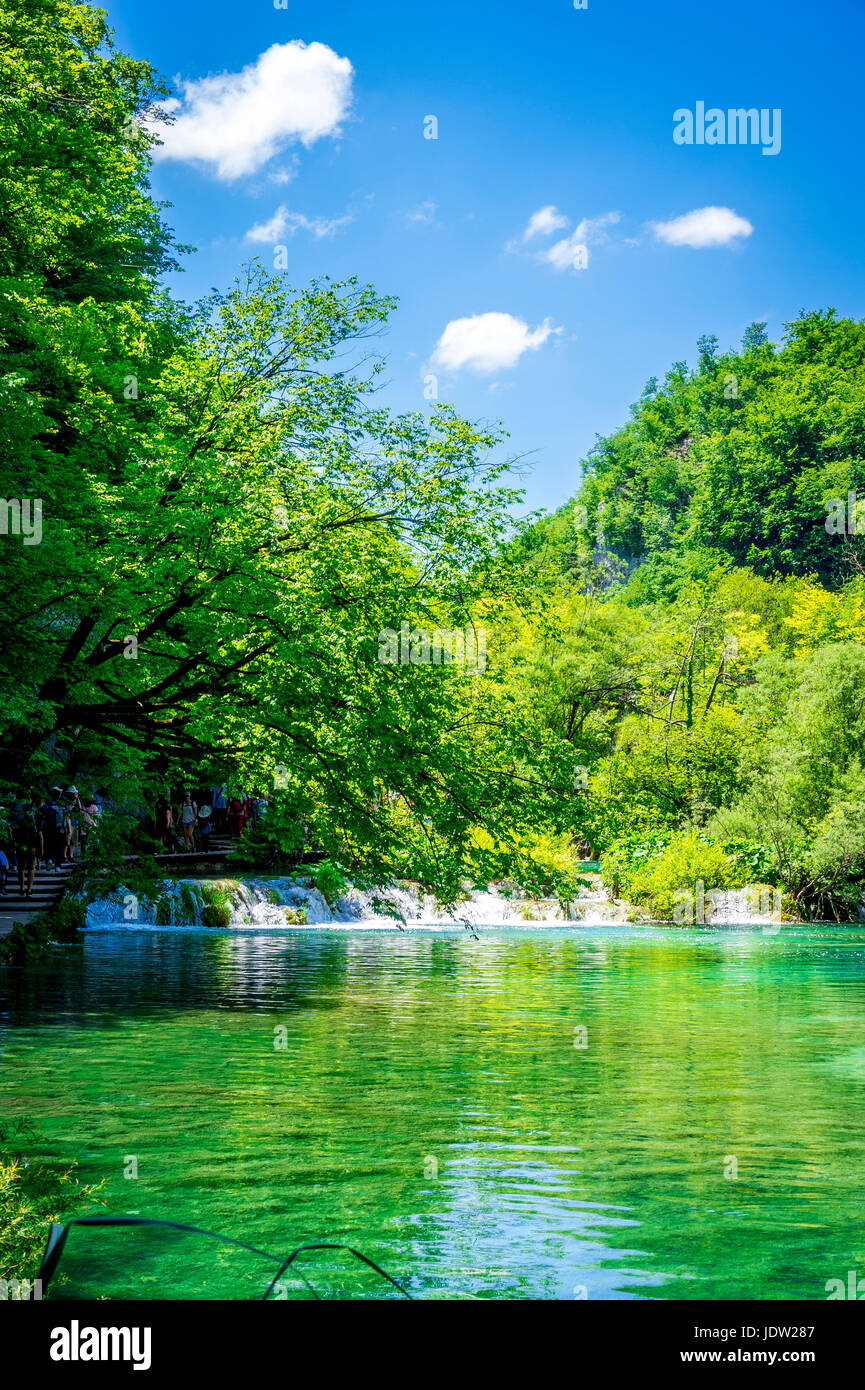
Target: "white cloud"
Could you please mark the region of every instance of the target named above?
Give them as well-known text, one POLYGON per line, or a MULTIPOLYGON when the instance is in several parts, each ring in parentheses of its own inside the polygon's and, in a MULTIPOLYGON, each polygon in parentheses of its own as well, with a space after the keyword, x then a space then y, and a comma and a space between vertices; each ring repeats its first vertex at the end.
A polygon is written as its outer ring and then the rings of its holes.
POLYGON ((559 270, 571 268, 578 270, 587 268, 589 256, 587 245, 575 233, 557 242, 548 250, 542 254, 541 258, 559 270))
POLYGON ((352 64, 323 43, 295 41, 273 45, 239 73, 224 73, 181 84, 184 99, 164 102, 165 108, 175 115, 174 123, 157 125, 156 132, 164 142, 153 150, 155 159, 200 162, 210 166, 218 178, 228 181, 255 172, 290 143, 299 142, 308 147, 323 136, 336 134, 351 101, 352 64))
POLYGON ((433 222, 437 208, 437 203, 427 200, 405 214, 406 220, 409 224, 421 224, 428 225, 433 222))
POLYGON ((528 241, 539 235, 546 236, 568 225, 568 218, 553 205, 547 205, 533 213, 523 233, 523 242, 528 241))
POLYGON ((754 230, 752 224, 727 207, 709 206, 690 212, 666 222, 650 223, 657 239, 672 245, 702 248, 732 245, 736 239, 750 236, 754 230))
POLYGON ((280 185, 288 184, 297 174, 299 167, 299 160, 296 154, 293 154, 290 159, 287 165, 269 172, 268 177, 270 182, 280 185))
POLYGON ((587 268, 589 257, 589 245, 602 243, 606 238, 606 228, 620 220, 620 213, 611 212, 594 219, 582 219, 572 233, 567 237, 559 240, 548 249, 540 253, 540 259, 552 265, 558 270, 573 269, 578 270, 587 268))
POLYGON ((280 206, 269 221, 255 225, 246 232, 246 241, 274 244, 287 235, 293 235, 299 227, 310 231, 318 238, 330 236, 355 219, 348 213, 341 217, 332 219, 320 218, 308 218, 303 214, 289 211, 285 206, 280 206))
POLYGON ((483 375, 515 365, 526 350, 538 350, 551 335, 562 332, 561 328, 553 327, 551 320, 546 318, 535 330, 530 330, 527 323, 507 313, 491 312, 453 320, 448 323, 437 343, 432 356, 432 363, 441 369, 456 371, 466 367, 483 375))

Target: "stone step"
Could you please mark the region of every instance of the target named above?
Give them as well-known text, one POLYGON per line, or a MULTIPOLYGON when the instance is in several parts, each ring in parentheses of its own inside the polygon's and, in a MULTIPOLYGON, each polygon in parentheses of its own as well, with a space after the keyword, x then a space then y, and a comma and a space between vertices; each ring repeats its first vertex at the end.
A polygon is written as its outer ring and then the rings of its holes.
POLYGON ((6 911, 14 907, 27 905, 34 908, 40 908, 52 905, 61 895, 57 893, 46 894, 34 891, 28 900, 17 889, 13 892, 6 892, 0 896, 0 910, 6 911))
MULTIPOLYGON (((40 873, 36 872, 33 879, 34 884, 49 888, 56 890, 62 890, 66 885, 68 881, 68 875, 63 873, 51 874, 40 873)), ((13 870, 7 876, 7 885, 17 881, 17 871, 13 870)))
MULTIPOLYGON (((33 895, 52 898, 60 895, 63 890, 63 885, 41 884, 34 882, 32 889, 33 895)), ((7 881, 4 891, 0 896, 0 900, 10 896, 21 896, 20 886, 15 879, 7 881)))

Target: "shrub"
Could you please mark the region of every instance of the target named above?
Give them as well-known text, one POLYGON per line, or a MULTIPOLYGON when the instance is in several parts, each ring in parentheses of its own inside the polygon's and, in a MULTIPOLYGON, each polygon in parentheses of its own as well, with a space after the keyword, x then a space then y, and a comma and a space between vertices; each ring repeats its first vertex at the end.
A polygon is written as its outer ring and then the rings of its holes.
POLYGON ((601 877, 604 884, 614 897, 630 898, 631 893, 631 880, 648 860, 656 858, 664 853, 673 832, 663 830, 652 836, 635 835, 618 838, 602 855, 601 877))
POLYGON ((312 873, 312 878, 315 886, 330 906, 340 896, 345 893, 348 883, 339 865, 330 860, 324 860, 316 866, 312 873))
POLYGON ((84 901, 77 897, 66 895, 58 900, 49 911, 47 915, 49 927, 55 940, 65 942, 77 940, 79 931, 86 925, 86 906, 84 901))
POLYGON ((702 838, 697 833, 683 832, 673 837, 660 853, 646 859, 630 878, 629 897, 639 905, 646 906, 653 915, 665 920, 671 919, 685 892, 695 895, 698 881, 702 881, 705 890, 738 888, 745 883, 746 877, 735 855, 728 854, 721 845, 702 838))
POLYGON ((37 1137, 31 1125, 7 1126, 0 1126, 0 1278, 31 1281, 36 1278, 50 1226, 91 1200, 99 1187, 80 1183, 74 1175, 74 1165, 25 1159, 17 1149, 23 1137, 31 1141, 37 1137))
POLYGON ((103 814, 89 833, 85 850, 70 873, 70 886, 76 891, 82 891, 91 897, 109 894, 122 888, 142 900, 153 899, 158 895, 163 872, 151 852, 155 847, 152 841, 141 841, 141 828, 133 816, 116 808, 109 814, 103 814), (132 852, 138 855, 133 861, 127 858, 132 852))
POLYGON ((0 941, 0 964, 21 964, 36 959, 50 949, 52 942, 46 916, 40 915, 28 924, 16 922, 6 937, 0 941))
POLYGON ((80 929, 85 925, 86 909, 84 901, 67 895, 62 898, 48 911, 38 914, 29 924, 15 923, 10 933, 0 941, 0 964, 20 964, 34 960, 46 954, 56 942, 70 943, 79 940, 80 929))
POLYGON ((227 903, 211 902, 205 905, 202 910, 202 924, 209 927, 227 928, 231 923, 231 908, 227 903))

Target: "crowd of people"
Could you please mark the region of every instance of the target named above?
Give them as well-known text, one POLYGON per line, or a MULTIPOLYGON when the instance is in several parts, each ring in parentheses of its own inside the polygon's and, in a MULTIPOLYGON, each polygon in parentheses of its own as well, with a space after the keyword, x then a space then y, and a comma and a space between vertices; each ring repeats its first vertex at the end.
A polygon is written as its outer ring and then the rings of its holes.
POLYGON ((206 851, 211 845, 211 836, 239 838, 248 824, 262 820, 267 812, 268 798, 257 791, 231 793, 226 784, 195 791, 185 790, 173 805, 170 796, 164 794, 157 799, 153 817, 155 839, 166 853, 190 853, 206 851))
POLYGON ((86 844, 102 813, 102 801, 98 794, 81 793, 74 785, 65 788, 55 784, 47 794, 34 790, 29 796, 14 803, 8 813, 8 823, 0 849, 0 890, 4 890, 13 871, 17 876, 20 895, 27 899, 32 897, 33 883, 37 866, 50 873, 60 872, 64 865, 72 864, 86 844))
MULTIPOLYGON (((16 875, 21 896, 30 900, 37 867, 54 874, 77 860, 102 815, 103 803, 100 794, 80 793, 77 787, 54 785, 47 794, 36 790, 13 804, 4 817, 0 809, 0 894, 6 890, 7 884, 16 875)), ((268 797, 259 792, 232 792, 226 785, 193 791, 185 790, 173 802, 169 794, 158 797, 153 814, 153 835, 164 853, 198 853, 209 850, 212 835, 237 839, 249 824, 261 821, 267 813, 268 797)))

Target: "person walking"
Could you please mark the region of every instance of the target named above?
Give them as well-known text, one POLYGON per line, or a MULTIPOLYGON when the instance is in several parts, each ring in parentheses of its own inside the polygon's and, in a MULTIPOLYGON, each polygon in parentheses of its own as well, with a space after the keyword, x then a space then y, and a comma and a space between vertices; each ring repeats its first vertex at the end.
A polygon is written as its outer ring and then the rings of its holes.
POLYGON ((206 804, 200 807, 198 814, 198 834, 201 848, 205 852, 209 852, 210 838, 213 829, 211 820, 212 808, 206 804))
POLYGON ((189 792, 185 792, 181 808, 180 819, 184 840, 184 853, 194 852, 194 833, 197 820, 198 809, 189 792))
POLYGON ((66 812, 60 802, 63 794, 61 787, 55 786, 51 790, 49 799, 42 805, 42 830, 46 869, 50 860, 51 872, 57 872, 64 861, 66 848, 65 835, 66 812))
POLYGON ((155 837, 168 853, 173 852, 173 812, 166 795, 160 795, 156 802, 154 819, 155 831, 155 837))
POLYGON ((229 797, 227 822, 229 835, 234 838, 239 837, 243 830, 244 822, 243 800, 242 796, 233 796, 229 797))
POLYGON ((67 863, 74 864, 75 854, 79 844, 80 832, 80 816, 82 807, 79 793, 77 787, 71 786, 64 793, 65 803, 65 849, 64 858, 67 863))
POLYGON ((37 859, 39 834, 37 817, 31 802, 20 801, 14 808, 11 827, 15 851, 19 887, 21 895, 27 899, 31 898, 37 859))
POLYGON ((41 864, 45 867, 45 859, 43 825, 43 815, 42 811, 43 803, 42 797, 38 791, 33 790, 29 799, 32 817, 36 828, 37 841, 36 845, 37 855, 37 867, 41 864))
POLYGON ((217 834, 225 833, 228 802, 228 794, 227 787, 224 783, 221 787, 212 787, 210 791, 213 827, 217 834))
POLYGON ((95 829, 99 820, 100 810, 92 795, 85 795, 82 800, 79 836, 83 854, 91 834, 95 829))

